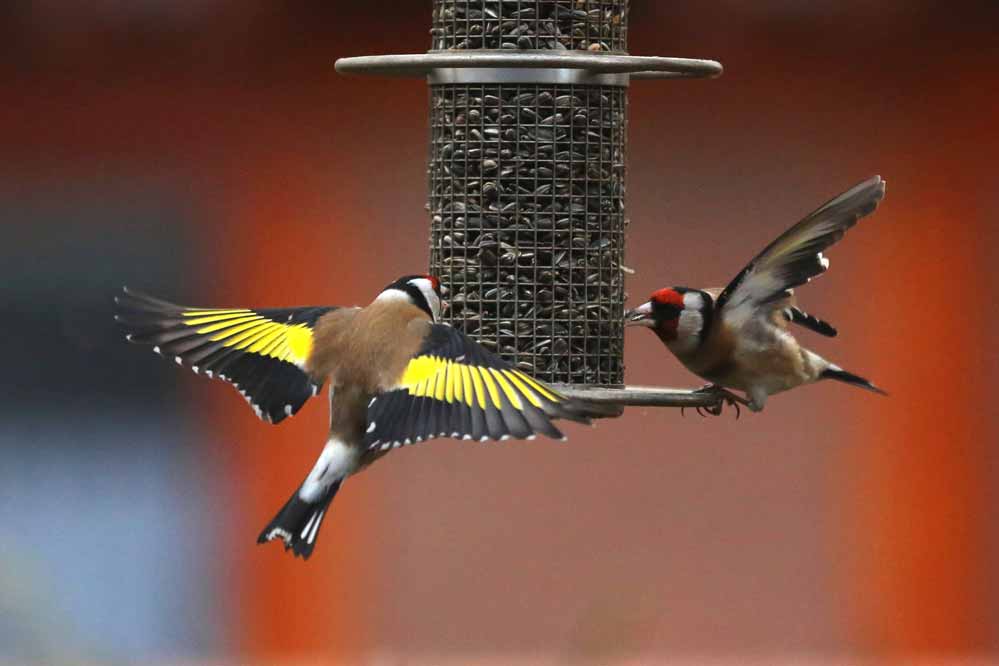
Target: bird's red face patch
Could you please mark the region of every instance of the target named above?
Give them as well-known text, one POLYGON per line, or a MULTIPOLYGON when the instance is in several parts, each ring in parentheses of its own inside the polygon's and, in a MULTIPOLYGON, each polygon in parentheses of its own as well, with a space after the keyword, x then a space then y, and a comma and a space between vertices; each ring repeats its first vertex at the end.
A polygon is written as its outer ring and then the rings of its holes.
POLYGON ((672 288, 663 288, 653 293, 651 299, 654 324, 654 330, 664 342, 671 342, 677 338, 680 315, 684 308, 684 295, 672 288))
POLYGON ((684 308, 684 299, 682 294, 671 288, 665 288, 657 291, 652 295, 651 300, 655 303, 660 305, 673 306, 681 310, 684 308))
POLYGON ((441 306, 442 310, 449 310, 449 303, 444 300, 449 294, 449 290, 443 286, 439 279, 435 276, 429 275, 422 276, 430 282, 432 288, 441 300, 441 306))

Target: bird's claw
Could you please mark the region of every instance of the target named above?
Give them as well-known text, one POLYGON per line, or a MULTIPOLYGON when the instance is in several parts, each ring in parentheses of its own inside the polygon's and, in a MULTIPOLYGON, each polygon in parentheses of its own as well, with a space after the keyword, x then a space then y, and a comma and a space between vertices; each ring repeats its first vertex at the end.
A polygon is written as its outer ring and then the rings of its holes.
MULTIPOLYGON (((703 418, 708 414, 717 415, 721 413, 721 404, 713 406, 697 406, 694 408, 696 413, 703 418)), ((681 406, 681 416, 685 416, 686 407, 681 406)))
MULTIPOLYGON (((710 384, 698 389, 694 392, 709 394, 717 398, 716 404, 706 406, 700 406, 696 407, 696 411, 700 416, 704 417, 709 414, 713 416, 720 416, 725 405, 734 407, 737 421, 741 415, 741 406, 749 404, 747 400, 718 385, 710 384)), ((681 412, 683 415, 683 408, 681 412)))

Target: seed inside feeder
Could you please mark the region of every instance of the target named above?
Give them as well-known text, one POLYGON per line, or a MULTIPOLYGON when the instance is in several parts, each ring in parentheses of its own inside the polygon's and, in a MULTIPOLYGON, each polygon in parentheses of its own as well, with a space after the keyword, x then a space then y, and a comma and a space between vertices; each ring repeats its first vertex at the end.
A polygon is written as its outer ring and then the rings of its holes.
POLYGON ((626 52, 628 0, 489 0, 474 2, 467 0, 435 0, 433 13, 432 48, 439 50, 493 49, 520 50, 532 49, 547 50, 585 50, 593 52, 626 52))
POLYGON ((546 381, 580 384, 614 385, 622 383, 625 130, 625 90, 617 87, 556 85, 447 85, 433 86, 431 96, 432 143, 430 165, 431 267, 450 288, 452 307, 445 315, 451 322, 521 368, 546 381))

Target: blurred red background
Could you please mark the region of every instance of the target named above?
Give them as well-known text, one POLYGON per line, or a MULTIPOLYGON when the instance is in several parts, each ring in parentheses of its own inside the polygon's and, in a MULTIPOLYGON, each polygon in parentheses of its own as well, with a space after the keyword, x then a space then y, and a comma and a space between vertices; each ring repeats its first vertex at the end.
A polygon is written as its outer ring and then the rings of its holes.
MULTIPOLYGON (((444 657, 655 660, 677 657, 898 659, 903 656, 988 655, 999 649, 997 414, 991 391, 999 377, 992 296, 997 286, 997 196, 999 15, 995 2, 764 2, 668 3, 633 1, 631 53, 716 58, 727 68, 718 81, 635 82, 631 95, 628 259, 632 302, 665 284, 721 285, 774 236, 823 201, 876 172, 889 182, 886 203, 830 253, 834 270, 799 294, 806 308, 840 327, 840 338, 810 342, 830 357, 889 389, 890 399, 824 384, 777 397, 761 415, 705 420, 668 411, 631 409, 621 420, 570 433, 571 442, 472 446, 441 442, 403 451, 346 485, 313 559, 306 564, 252 539, 313 463, 327 416, 320 402, 277 429, 261 425, 233 392, 150 362, 143 381, 177 386, 161 409, 184 414, 192 437, 175 483, 208 487, 203 542, 164 526, 166 542, 204 553, 199 580, 215 628, 194 642, 155 627, 129 656, 259 658, 323 656, 349 663, 374 655, 439 663, 444 657)), ((331 65, 340 56, 427 50, 429 2, 214 2, 14 3, 1 10, 0 209, 7 208, 7 253, 21 255, 19 233, 62 237, 63 225, 15 216, 13 202, 75 201, 83 194, 127 210, 139 182, 180 203, 187 242, 170 251, 173 280, 146 278, 139 262, 112 280, 203 305, 364 304, 393 277, 426 267, 426 90, 423 81, 338 78, 331 65)), ((697 385, 650 337, 628 333, 628 382, 697 385)), ((125 220, 92 223, 73 248, 84 284, 112 241, 138 246, 148 231, 125 220)), ((58 287, 44 255, 18 278, 58 287)), ((92 659, 117 651, 92 636, 78 643, 92 659)), ((128 406, 110 398, 98 417, 112 424, 128 406)), ((30 560, 33 550, 0 533, 0 546, 30 560)), ((30 406, 37 419, 51 419, 55 406, 40 400, 30 406)), ((58 377, 40 349, 32 366, 58 377)), ((5 437, 5 457, 31 440, 5 437)), ((122 364, 142 353, 114 343, 122 364)), ((103 520, 83 507, 74 518, 84 524, 103 520)), ((13 494, 3 510, 22 513, 13 494)))

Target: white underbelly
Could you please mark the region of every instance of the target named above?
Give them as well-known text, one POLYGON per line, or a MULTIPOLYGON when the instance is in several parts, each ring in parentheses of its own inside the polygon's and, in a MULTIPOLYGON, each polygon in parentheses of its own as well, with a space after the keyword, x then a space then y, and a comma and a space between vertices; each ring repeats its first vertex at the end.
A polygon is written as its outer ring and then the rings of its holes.
POLYGON ((746 391, 763 391, 768 394, 773 394, 788 390, 807 382, 809 378, 804 366, 800 348, 791 335, 779 329, 770 329, 762 337, 743 336, 734 351, 733 357, 735 367, 733 387, 746 391))

